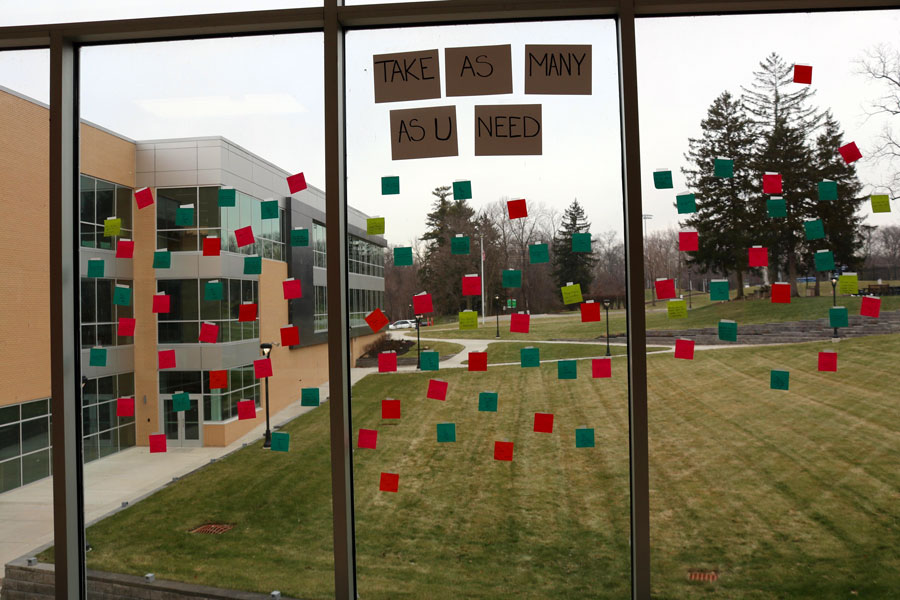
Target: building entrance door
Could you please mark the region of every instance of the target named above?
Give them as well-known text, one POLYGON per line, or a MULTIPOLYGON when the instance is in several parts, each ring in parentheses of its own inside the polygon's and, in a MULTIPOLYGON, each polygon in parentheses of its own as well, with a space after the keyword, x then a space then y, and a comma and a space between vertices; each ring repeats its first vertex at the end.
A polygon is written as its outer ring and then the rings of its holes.
POLYGON ((200 395, 190 394, 189 399, 189 409, 175 412, 172 395, 163 395, 163 419, 168 447, 202 447, 202 404, 200 395))

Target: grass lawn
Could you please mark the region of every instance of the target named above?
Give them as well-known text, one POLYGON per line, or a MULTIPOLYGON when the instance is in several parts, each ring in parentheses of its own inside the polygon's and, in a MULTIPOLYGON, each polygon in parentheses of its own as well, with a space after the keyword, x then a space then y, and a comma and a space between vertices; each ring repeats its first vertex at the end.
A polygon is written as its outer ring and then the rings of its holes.
MULTIPOLYGON (((422 351, 430 350, 439 352, 441 357, 445 357, 456 354, 464 349, 462 345, 450 342, 446 342, 431 340, 422 340, 422 351)), ((400 356, 409 357, 415 357, 417 350, 417 344, 414 343, 406 353, 400 356)))
MULTIPOLYGON (((487 345, 488 360, 489 364, 516 362, 520 361, 520 350, 526 346, 539 347, 541 360, 551 360, 606 356, 606 344, 600 344, 530 343, 526 342, 498 342, 487 345)), ((610 346, 610 352, 613 356, 626 354, 628 349, 624 346, 610 346)), ((648 351, 666 349, 662 347, 648 347, 648 351)))
MULTIPOLYGON (((899 334, 802 345, 700 351, 693 361, 676 360, 671 354, 648 356, 652 566, 652 589, 656 600, 714 597, 731 600, 865 598, 892 598, 900 587, 900 405, 899 334), (816 351, 838 349, 839 372, 816 372, 816 351), (769 390, 769 370, 790 369, 790 391, 769 390), (688 582, 688 569, 714 569, 720 576, 716 583, 688 582)), ((379 430, 377 450, 354 450, 354 467, 360 594, 367 599, 408 598, 626 598, 629 593, 629 523, 626 361, 614 360, 612 379, 592 380, 580 364, 578 380, 558 381, 555 363, 528 369, 508 365, 473 374, 459 368, 439 373, 450 384, 447 402, 424 399, 429 375, 403 373, 367 377, 353 388, 353 447, 359 427, 379 430), (402 400, 402 420, 382 422, 379 402, 387 396, 402 400), (505 439, 515 442, 514 462, 493 461, 492 442, 505 439), (583 424, 596 429, 596 447, 575 449, 574 430, 583 424), (479 391, 499 391, 499 412, 477 412, 479 391), (553 434, 532 432, 534 412, 555 413, 553 434), (399 494, 378 492, 380 472, 400 473, 399 494), (456 422, 456 443, 436 443, 436 423, 456 422)), ((291 453, 261 452, 258 443, 211 465, 90 528, 89 568, 264 592, 276 589, 294 597, 325 598, 332 596, 331 517, 327 405, 290 422, 291 453), (234 523, 235 529, 221 536, 190 535, 187 530, 207 522, 234 523)))

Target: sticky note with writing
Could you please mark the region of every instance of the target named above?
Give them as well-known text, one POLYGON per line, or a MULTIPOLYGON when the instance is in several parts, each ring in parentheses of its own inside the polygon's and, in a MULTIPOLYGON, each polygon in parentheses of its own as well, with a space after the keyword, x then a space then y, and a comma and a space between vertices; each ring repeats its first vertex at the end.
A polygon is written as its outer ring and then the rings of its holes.
POLYGON ((591 300, 590 301, 584 302, 580 305, 581 322, 600 322, 601 320, 600 304, 591 300))
POLYGON ((88 263, 87 276, 90 278, 100 278, 104 277, 105 271, 105 261, 101 258, 91 258, 87 261, 88 263))
POLYGON ((763 193, 771 195, 779 195, 783 193, 782 180, 782 175, 775 173, 767 173, 763 175, 763 193))
POLYGON ((394 266, 413 266, 413 258, 412 247, 395 247, 393 250, 393 258, 394 266))
MULTIPOLYGON (((173 412, 182 412, 190 410, 190 398, 188 392, 177 392, 172 395, 173 412)), ((253 400, 250 400, 251 407, 254 403, 253 400)), ((253 409, 253 416, 255 416, 255 406, 253 409)))
POLYGON ((374 217, 372 218, 368 218, 366 222, 366 231, 368 235, 384 235, 385 231, 385 217, 374 217))
POLYGON ((378 434, 377 430, 367 429, 361 428, 358 433, 358 448, 367 449, 376 449, 377 445, 377 438, 378 434))
POLYGON ((795 83, 806 84, 811 84, 812 74, 812 66, 806 65, 794 64, 793 80, 795 83))
POLYGON ((301 406, 316 407, 320 405, 320 391, 318 387, 301 388, 301 406))
POLYGON ((507 288, 521 288, 522 284, 522 274, 521 270, 511 269, 506 269, 502 271, 502 287, 507 288))
POLYGON ((451 238, 451 255, 470 255, 470 240, 468 236, 458 235, 451 238))
POLYGON ((536 347, 524 347, 520 349, 520 364, 522 368, 531 367, 540 367, 540 350, 536 347))
POLYGON ((454 200, 472 199, 472 192, 471 181, 465 180, 460 181, 454 181, 452 185, 454 200))
POLYGON ((789 372, 781 370, 771 370, 770 375, 770 388, 777 390, 789 390, 789 372))
POLYGON ((718 334, 719 340, 725 341, 736 342, 737 340, 737 323, 732 320, 720 320, 718 323, 718 334))
POLYGON ((806 240, 816 240, 823 239, 825 235, 823 223, 821 219, 810 220, 804 221, 804 229, 806 240))
POLYGON ((783 198, 777 197, 771 197, 766 200, 767 213, 770 218, 785 218, 787 215, 786 202, 783 198))
POLYGON ((694 231, 681 231, 679 234, 679 251, 687 252, 694 251, 698 251, 699 247, 699 243, 698 232, 694 231))
POLYGON ((122 337, 130 337, 134 335, 136 324, 136 319, 127 317, 119 317, 117 328, 117 336, 122 337))
POLYGON ((89 366, 94 367, 105 367, 107 364, 107 348, 99 347, 91 347, 89 353, 89 366))
POLYGON ((572 233, 571 250, 575 253, 589 253, 592 251, 591 234, 589 233, 572 233))
POLYGON ((441 94, 439 53, 437 49, 373 55, 372 62, 375 103, 378 103, 439 98, 441 94))
POLYGON ((193 204, 188 204, 177 207, 175 218, 175 225, 181 227, 191 227, 195 225, 194 215, 195 213, 193 204))
POLYGON ((734 161, 730 158, 716 158, 714 161, 714 177, 723 178, 733 178, 734 161))
POLYGON ((479 392, 479 399, 478 410, 481 412, 497 412, 498 408, 498 393, 494 392, 479 392))
POLYGON ((862 155, 854 141, 840 147, 839 151, 842 157, 847 164, 854 162, 862 157, 862 155))
POLYGON ((209 371, 209 389, 227 389, 228 385, 228 372, 226 368, 221 370, 215 370, 209 371))
POLYGON ((834 351, 824 351, 818 353, 818 371, 829 372, 837 372, 837 353, 834 351))
POLYGON ((201 323, 199 338, 199 342, 204 343, 216 343, 218 339, 219 326, 213 323, 207 322, 201 323))
POLYGON ((168 250, 162 249, 154 252, 152 267, 155 269, 167 269, 171 268, 171 254, 168 250))
POLYGON ((132 259, 134 251, 134 240, 119 238, 117 242, 115 258, 132 259))
POLYGON ((252 244, 256 241, 252 230, 252 226, 249 225, 235 230, 234 231, 235 240, 238 247, 244 247, 252 244))
POLYGON ((573 360, 561 360, 557 362, 558 372, 558 379, 562 380, 577 379, 577 361, 573 360))
POLYGON ((439 370, 439 353, 436 351, 425 351, 420 353, 420 369, 423 371, 435 371, 439 370))
POLYGON ((290 193, 294 194, 307 189, 307 185, 304 174, 305 173, 302 172, 286 177, 290 193))
POLYGON ((444 401, 445 402, 448 390, 448 382, 442 380, 430 379, 429 382, 426 394, 426 398, 444 401))
POLYGON ((382 419, 401 419, 401 401, 396 399, 384 399, 381 404, 382 412, 382 419))
POLYGON ((525 199, 517 199, 515 200, 508 200, 507 203, 508 215, 510 219, 515 219, 527 217, 527 204, 525 199))
POLYGON ((202 247, 202 256, 220 256, 221 252, 221 239, 213 236, 208 236, 203 238, 202 247))
POLYGON ((112 237, 117 236, 121 233, 122 219, 113 217, 104 220, 104 237, 112 237))
POLYGON ((674 280, 669 278, 660 278, 655 281, 656 298, 661 300, 675 298, 675 291, 674 280))
POLYGON ((239 311, 238 320, 241 322, 250 322, 256 320, 258 313, 258 307, 256 303, 248 302, 239 304, 239 311))
POLYGON ((473 274, 462 276, 462 292, 463 296, 479 296, 481 293, 481 280, 480 276, 473 274))
POLYGON ((116 417, 134 417, 135 404, 134 399, 132 396, 131 398, 118 398, 117 400, 116 417))
POLYGON ((772 303, 790 303, 791 295, 791 287, 789 283, 785 282, 777 282, 772 284, 771 291, 771 299, 772 303))
POLYGON ((236 203, 236 190, 232 187, 220 187, 217 196, 217 203, 218 207, 235 207, 236 203))
POLYGON ((522 313, 515 313, 510 316, 510 333, 529 333, 530 329, 530 315, 522 313))
POLYGON ((542 104, 500 104, 498 105, 475 105, 475 130, 474 156, 510 156, 541 155, 543 149, 542 104))
POLYGON ((833 252, 829 250, 818 250, 815 255, 814 259, 815 265, 817 271, 830 271, 834 270, 835 266, 833 252))
POLYGON ((583 298, 580 284, 571 284, 561 287, 562 298, 565 305, 573 304, 583 302, 583 298))
POLYGON ((391 110, 389 114, 391 133, 391 160, 402 160, 454 156, 458 156, 457 117, 455 104, 447 106, 432 106, 407 109, 391 110))
POLYGON ((166 453, 166 434, 152 434, 148 436, 149 453, 166 453))
POLYGON ((126 285, 117 284, 114 289, 113 304, 119 306, 130 306, 132 298, 132 291, 130 287, 126 285))
POLYGON ((381 178, 381 191, 382 195, 398 195, 400 192, 400 180, 399 176, 385 176, 381 178))
POLYGON ((681 339, 676 339, 676 343, 675 347, 674 356, 677 359, 693 360, 695 343, 693 340, 681 339))
POLYGON ((204 284, 204 301, 221 301, 223 298, 223 283, 218 280, 210 280, 204 284))
POLYGON ((433 312, 433 303, 431 293, 423 292, 413 296, 413 310, 415 315, 423 315, 433 312))
POLYGON ((376 333, 389 324, 389 321, 382 311, 378 307, 374 310, 365 317, 365 319, 368 325, 373 332, 376 333))
POLYGON ((387 372, 397 372, 397 356, 396 351, 386 351, 378 353, 378 372, 382 373, 387 372))
POLYGON ((261 358, 253 361, 254 375, 256 379, 260 379, 273 376, 271 358, 261 358))
POLYGON ((669 189, 673 188, 673 179, 671 170, 663 168, 664 169, 658 169, 653 172, 654 189, 669 189))
POLYGON ((274 452, 288 452, 290 443, 290 433, 280 431, 271 433, 270 450, 274 452))
POLYGON ((833 328, 848 327, 849 325, 849 317, 847 308, 842 306, 837 306, 829 308, 829 327, 833 328))
POLYGON ((260 275, 262 271, 262 257, 257 255, 244 256, 243 274, 260 275))
POLYGON ((750 267, 768 267, 768 250, 766 247, 758 246, 753 246, 748 249, 748 263, 750 267))
POLYGON ((592 359, 592 378, 611 378, 611 358, 598 358, 596 359, 592 359))
POLYGON ((591 448, 595 447, 595 429, 583 427, 575 429, 575 436, 576 448, 591 448))
POLYGON ((691 214, 696 212, 696 196, 692 193, 685 192, 676 196, 676 205, 678 214, 691 214))
POLYGON ((399 474, 383 472, 380 474, 379 487, 379 491, 397 493, 399 488, 399 474))
POLYGON ((891 212, 889 195, 871 195, 871 204, 873 213, 887 213, 891 212))
POLYGON ((438 423, 436 427, 437 443, 456 442, 456 430, 455 423, 438 423))
POLYGON ((309 247, 309 229, 305 228, 293 228, 290 233, 290 245, 293 247, 309 247))
POLYGON ((302 293, 301 280, 290 278, 283 281, 283 293, 284 299, 293 299, 302 298, 302 293))
POLYGON ((857 295, 859 293, 858 286, 858 278, 857 273, 848 272, 843 274, 839 275, 838 290, 841 294, 857 295))
POLYGON ((667 307, 667 318, 687 318, 687 306, 686 301, 679 299, 668 300, 667 307))
POLYGON ((861 299, 861 305, 860 312, 861 316, 866 316, 876 318, 878 318, 880 313, 881 299, 875 296, 866 296, 861 299))
POLYGON ((459 319, 459 330, 466 330, 477 329, 478 325, 478 315, 477 311, 466 310, 458 313, 459 319))
POLYGON ((157 294, 153 296, 152 305, 152 313, 165 314, 170 312, 170 297, 166 294, 157 294))
POLYGON ((838 193, 837 182, 830 180, 824 180, 817 183, 818 199, 820 201, 834 201, 838 199, 838 193))
POLYGON ((445 79, 446 93, 447 97, 500 94, 509 94, 513 92, 512 73, 511 44, 501 45, 445 48, 445 79))
POLYGON ((487 371, 487 352, 469 352, 468 357, 468 371, 487 371))
POLYGON ((554 415, 549 413, 535 413, 533 427, 533 431, 537 433, 553 433, 553 427, 554 415))
POLYGON ((727 279, 718 279, 710 281, 709 285, 710 301, 728 301, 730 298, 729 283, 727 279))
POLYGON ((555 94, 592 95, 592 46, 588 44, 558 44, 554 45, 536 44, 526 44, 524 57, 525 75, 525 94, 555 94))
POLYGON ((154 200, 152 192, 148 187, 137 189, 134 193, 136 203, 138 207, 138 209, 142 209, 149 205, 153 204, 154 200))
POLYGON ((278 200, 274 199, 266 200, 260 202, 260 215, 262 220, 279 219, 279 205, 278 200))
POLYGON ((176 354, 174 348, 169 350, 162 350, 158 351, 158 369, 165 369, 176 368, 176 354))
POLYGON ((500 461, 513 461, 514 444, 513 442, 501 441, 495 441, 494 448, 494 459, 500 461))
POLYGON ((530 264, 534 264, 549 263, 549 251, 548 244, 544 243, 540 243, 538 244, 532 244, 528 246, 529 250, 529 260, 530 264))

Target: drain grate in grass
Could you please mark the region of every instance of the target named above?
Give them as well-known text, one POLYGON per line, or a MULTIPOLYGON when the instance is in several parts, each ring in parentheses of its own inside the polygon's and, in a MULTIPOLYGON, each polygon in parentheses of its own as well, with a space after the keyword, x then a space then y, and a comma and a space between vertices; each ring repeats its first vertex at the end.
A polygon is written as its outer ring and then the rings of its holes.
POLYGON ((190 531, 189 533, 212 534, 222 534, 232 529, 235 525, 227 524, 220 524, 212 523, 200 526, 190 531))
POLYGON ((714 571, 696 570, 689 570, 688 575, 689 581, 713 582, 717 581, 718 577, 718 573, 714 571))

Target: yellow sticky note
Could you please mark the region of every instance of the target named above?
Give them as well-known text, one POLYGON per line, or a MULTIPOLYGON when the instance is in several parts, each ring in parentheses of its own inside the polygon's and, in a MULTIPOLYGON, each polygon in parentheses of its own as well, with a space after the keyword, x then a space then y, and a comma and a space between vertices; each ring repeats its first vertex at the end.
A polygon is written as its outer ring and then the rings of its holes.
POLYGON ((121 218, 109 218, 104 220, 104 237, 112 237, 117 236, 120 234, 122 222, 121 218))
POLYGON ((565 305, 583 302, 583 299, 580 284, 570 284, 559 288, 561 289, 563 301, 565 305))
POLYGON ((367 218, 367 235, 383 235, 385 232, 385 218, 381 217, 377 217, 373 218, 367 218))
POLYGON ((668 318, 687 318, 687 308, 685 300, 668 300, 667 309, 668 318))
POLYGON ((839 276, 839 292, 842 294, 851 294, 855 295, 859 293, 858 286, 858 277, 856 273, 846 273, 839 276))
POLYGON ((477 329, 477 323, 478 315, 477 311, 466 310, 466 311, 459 312, 459 329, 462 330, 477 329))
POLYGON ((891 212, 890 203, 890 199, 889 195, 872 195, 871 198, 872 211, 875 213, 891 212))

